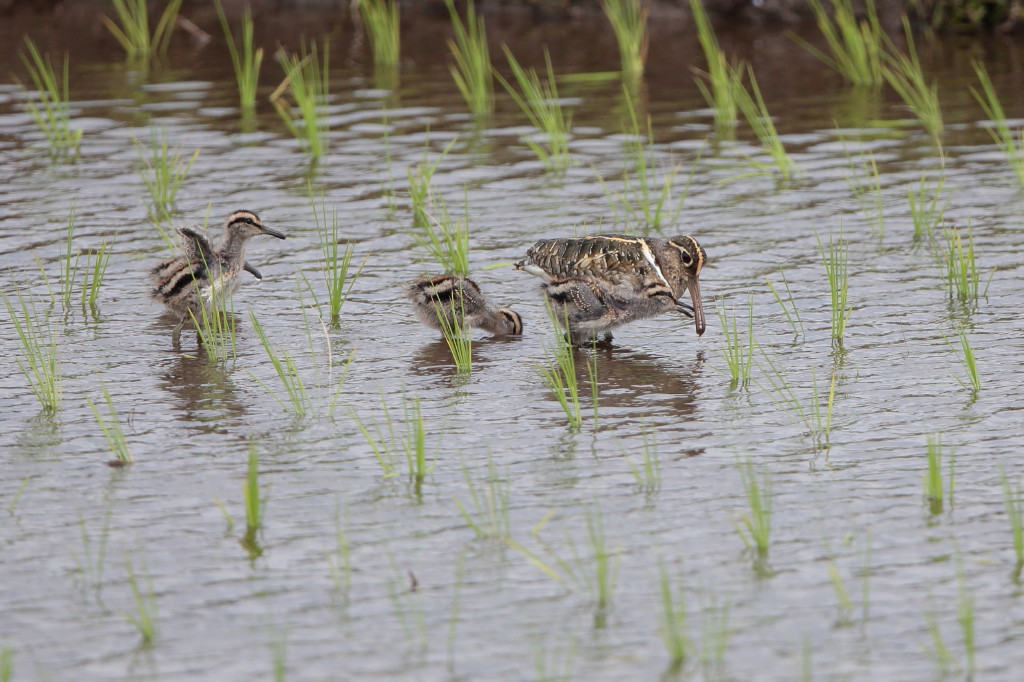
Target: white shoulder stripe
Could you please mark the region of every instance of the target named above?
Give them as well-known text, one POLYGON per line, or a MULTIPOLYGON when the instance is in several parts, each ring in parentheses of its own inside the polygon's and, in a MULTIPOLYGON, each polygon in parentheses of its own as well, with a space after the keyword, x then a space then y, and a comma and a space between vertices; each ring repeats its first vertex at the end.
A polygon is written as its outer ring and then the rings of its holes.
POLYGON ((654 255, 645 239, 638 240, 639 241, 643 255, 651 266, 663 284, 671 291, 672 289, 664 276, 655 260, 654 255))

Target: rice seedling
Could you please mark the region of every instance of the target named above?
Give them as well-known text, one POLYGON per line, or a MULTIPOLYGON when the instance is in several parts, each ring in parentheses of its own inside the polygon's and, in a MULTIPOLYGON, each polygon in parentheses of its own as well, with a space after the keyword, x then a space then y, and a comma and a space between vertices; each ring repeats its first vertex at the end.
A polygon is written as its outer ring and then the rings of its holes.
MULTIPOLYGON (((441 326, 442 335, 458 372, 468 374, 472 369, 472 337, 470 325, 465 318, 465 303, 461 293, 449 301, 449 315, 442 314, 437 316, 439 322, 441 326)), ((435 305, 440 306, 445 305, 439 300, 435 299, 435 305)))
POLYGON ((799 679, 803 682, 813 682, 813 670, 812 649, 810 637, 805 635, 802 640, 801 647, 800 670, 799 679))
POLYGON ((98 595, 102 587, 102 581, 105 568, 106 553, 109 536, 112 509, 109 505, 104 513, 102 525, 99 532, 98 540, 94 540, 87 528, 85 518, 80 516, 80 535, 82 547, 80 554, 73 549, 70 550, 76 569, 82 587, 94 587, 98 595))
POLYGON ((535 370, 560 405, 567 418, 570 430, 580 430, 582 423, 582 417, 580 407, 578 379, 576 372, 575 351, 566 334, 560 330, 555 319, 555 312, 549 306, 548 311, 554 330, 554 339, 551 345, 544 344, 545 362, 534 364, 535 370))
MULTIPOLYGON (((69 212, 66 232, 65 230, 64 252, 61 264, 61 298, 65 312, 70 311, 73 286, 77 278, 78 254, 73 259, 73 242, 76 206, 73 204, 69 212)), ((48 281, 41 267, 48 288, 48 281)))
POLYGON ((642 447, 642 462, 637 466, 627 454, 626 460, 634 477, 637 489, 646 493, 652 493, 658 491, 661 487, 661 466, 657 446, 656 432, 643 423, 641 427, 642 447))
POLYGON ((871 537, 869 534, 862 542, 861 547, 862 559, 860 571, 861 579, 861 619, 864 624, 868 623, 870 612, 870 579, 872 574, 871 555, 871 537))
POLYGON ((822 51, 796 36, 792 36, 793 40, 854 85, 877 86, 883 82, 884 32, 880 25, 873 0, 865 2, 866 18, 858 21, 851 0, 832 0, 833 13, 831 17, 820 0, 809 0, 808 4, 815 16, 816 22, 827 44, 828 53, 822 51))
POLYGON ((374 64, 378 67, 394 67, 399 63, 400 53, 400 12, 397 0, 359 0, 358 4, 362 21, 366 28, 374 59, 374 64))
POLYGON ((102 22, 122 47, 130 60, 147 60, 153 56, 160 56, 166 53, 182 0, 169 0, 152 33, 149 29, 149 18, 146 0, 112 0, 118 20, 118 24, 105 15, 101 16, 102 22))
MULTIPOLYGON (((942 513, 947 495, 947 488, 943 471, 943 463, 944 457, 940 433, 927 436, 927 469, 923 477, 924 497, 929 506, 929 511, 933 516, 942 513)), ((950 506, 952 509, 955 480, 953 457, 951 453, 944 459, 948 460, 948 497, 950 506)))
POLYGON ((957 620, 961 630, 966 661, 966 679, 972 679, 975 671, 976 650, 975 625, 975 604, 973 594, 967 586, 963 573, 962 563, 958 562, 958 589, 957 620))
POLYGON ((601 6, 613 29, 619 47, 623 79, 627 82, 637 82, 643 75, 648 49, 647 22, 648 8, 641 0, 601 0, 601 6))
POLYGON ((930 609, 926 614, 926 620, 928 629, 931 636, 931 647, 928 652, 932 657, 939 668, 940 675, 945 676, 952 670, 953 664, 953 656, 949 649, 946 645, 934 610, 930 609))
POLYGON ((1024 128, 1019 128, 1015 137, 1008 123, 1000 100, 985 66, 980 62, 976 61, 972 64, 982 88, 980 93, 975 88, 971 88, 972 93, 983 109, 991 124, 988 130, 994 141, 1003 153, 1007 161, 1014 173, 1020 186, 1024 189, 1024 128))
POLYGON ((434 209, 433 202, 433 193, 431 189, 431 181, 437 169, 457 140, 455 137, 445 148, 440 155, 433 163, 429 162, 427 156, 428 148, 425 143, 422 161, 414 166, 407 167, 408 188, 411 206, 413 213, 413 228, 429 229, 431 222, 431 210, 434 209))
POLYGON ((464 461, 462 465, 462 470, 473 508, 469 510, 459 499, 454 500, 461 515, 479 539, 504 541, 511 538, 510 512, 509 504, 510 496, 510 482, 508 476, 499 476, 493 460, 489 460, 486 480, 482 486, 474 481, 464 461))
POLYGON ((224 503, 219 499, 215 499, 215 503, 224 517, 227 524, 226 534, 230 535, 234 528, 235 523, 233 518, 224 503))
POLYGON ((433 470, 433 465, 427 465, 425 427, 421 411, 421 402, 419 397, 412 399, 406 399, 404 406, 404 419, 407 429, 406 447, 405 451, 408 474, 410 479, 416 481, 417 489, 427 474, 433 470))
POLYGON ((751 65, 747 65, 747 73, 749 77, 749 91, 737 80, 734 96, 737 106, 765 149, 771 157, 776 171, 783 180, 788 181, 794 178, 798 171, 797 167, 785 150, 762 96, 751 65))
POLYGON ((18 308, 17 310, 6 292, 0 290, 0 297, 3 301, 20 343, 22 354, 14 356, 19 368, 39 401, 44 413, 54 415, 60 406, 62 391, 61 364, 58 352, 57 334, 50 326, 49 317, 37 314, 32 294, 24 294, 20 289, 16 289, 18 308))
POLYGON ((286 660, 287 642, 287 632, 283 631, 271 642, 273 680, 276 682, 284 682, 287 670, 286 660))
POLYGON ((771 480, 767 472, 763 473, 759 482, 752 460, 748 459, 737 464, 747 501, 748 511, 738 513, 738 521, 734 519, 734 523, 747 551, 753 554, 755 567, 759 573, 767 572, 766 562, 770 546, 772 503, 771 480))
POLYGON ((111 396, 105 384, 101 383, 101 387, 108 414, 106 418, 102 415, 92 400, 87 397, 86 401, 93 413, 109 447, 116 459, 110 464, 118 466, 132 464, 134 460, 128 447, 126 439, 115 407, 111 396))
POLYGON ((191 167, 200 153, 198 148, 186 161, 182 157, 182 151, 180 147, 171 152, 166 134, 151 134, 148 156, 138 139, 133 140, 141 163, 138 170, 149 195, 148 217, 156 225, 168 247, 173 251, 176 246, 176 240, 162 227, 163 223, 169 222, 175 209, 175 199, 191 167))
POLYGON ((714 127, 716 136, 723 138, 731 137, 734 133, 738 117, 738 106, 736 94, 742 87, 743 70, 740 66, 731 64, 720 47, 709 19, 700 0, 690 0, 690 6, 699 41, 708 64, 707 72, 697 74, 706 77, 707 86, 700 77, 696 82, 704 98, 714 112, 714 127))
POLYGON ((326 154, 328 146, 328 120, 321 110, 329 98, 329 42, 324 39, 322 62, 318 57, 319 53, 315 40, 308 45, 303 41, 298 54, 289 54, 282 50, 278 51, 276 57, 286 74, 285 78, 270 97, 273 106, 289 131, 299 142, 303 150, 316 162, 326 154), (291 93, 291 102, 286 96, 286 91, 291 93))
POLYGON ((31 479, 31 476, 26 476, 22 481, 14 495, 12 497, 7 507, 7 510, 9 514, 13 513, 20 499, 28 485, 31 479))
POLYGON ((586 514, 587 532, 587 545, 585 554, 581 553, 572 537, 565 537, 572 556, 571 561, 564 560, 556 554, 556 562, 568 579, 578 587, 589 593, 595 604, 596 610, 595 625, 602 628, 608 610, 611 605, 617 579, 619 552, 609 548, 604 533, 600 509, 595 506, 588 509, 586 514))
POLYGON ((787 293, 788 306, 769 279, 766 276, 765 281, 781 308, 795 335, 803 334, 804 330, 797 307, 787 280, 784 270, 779 270, 787 293), (789 308, 793 308, 791 315, 789 308))
POLYGON ((113 241, 109 242, 104 238, 99 248, 93 251, 87 252, 87 259, 84 271, 81 292, 81 306, 83 311, 87 308, 95 310, 96 305, 102 283, 113 247, 113 241))
POLYGON ((344 523, 336 514, 335 525, 335 547, 328 552, 326 558, 333 585, 336 593, 343 595, 346 599, 351 586, 352 569, 351 564, 351 547, 352 547, 348 525, 347 516, 344 523))
POLYGON ((546 79, 542 80, 534 69, 523 69, 506 45, 502 47, 511 68, 518 88, 496 71, 495 76, 526 116, 533 127, 539 131, 542 137, 530 136, 523 140, 549 171, 561 171, 572 164, 568 146, 571 127, 571 115, 566 115, 561 105, 550 55, 545 48, 546 79))
POLYGON ((246 518, 246 531, 239 543, 249 552, 250 559, 255 559, 262 555, 263 550, 259 544, 258 536, 262 529, 265 513, 266 498, 262 496, 259 481, 259 460, 254 443, 250 441, 248 454, 246 476, 242 486, 243 500, 246 518))
POLYGON ((391 560, 393 575, 388 582, 388 593, 396 615, 401 622, 403 640, 413 654, 420 658, 426 655, 429 643, 422 591, 418 591, 418 581, 413 571, 409 570, 403 574, 394 563, 393 557, 391 560))
POLYGON ((490 114, 494 108, 493 73, 483 16, 476 12, 473 0, 466 2, 466 19, 464 23, 455 6, 454 0, 444 0, 450 15, 455 36, 448 44, 455 62, 450 71, 460 93, 466 102, 472 115, 479 121, 490 114))
POLYGON ((798 422, 803 424, 818 446, 827 449, 830 445, 831 422, 834 406, 836 374, 833 370, 827 398, 819 389, 815 371, 811 369, 811 393, 809 403, 806 407, 797 395, 792 385, 783 371, 770 357, 764 349, 758 346, 767 367, 759 366, 767 380, 767 385, 755 381, 762 390, 766 392, 779 407, 793 416, 798 422))
POLYGON ((827 253, 819 235, 815 234, 829 284, 831 305, 831 334, 834 346, 841 348, 845 331, 852 309, 852 305, 848 305, 848 243, 842 236, 842 230, 837 241, 829 234, 827 253))
POLYGON ((660 604, 660 619, 659 633, 670 659, 669 670, 675 672, 679 670, 692 653, 693 644, 687 632, 687 615, 683 589, 674 590, 663 563, 659 562, 660 604))
POLYGON ((753 332, 753 299, 751 295, 748 300, 748 316, 745 342, 739 333, 735 316, 730 316, 724 298, 717 307, 723 338, 722 355, 728 367, 730 376, 730 390, 734 390, 738 387, 743 387, 749 384, 755 343, 753 332))
POLYGON ((224 363, 237 357, 236 336, 236 321, 231 294, 221 295, 215 289, 210 298, 200 297, 200 306, 197 314, 189 309, 189 317, 196 330, 198 342, 208 358, 218 363, 224 363))
POLYGON ((433 465, 428 463, 426 447, 426 430, 420 407, 420 399, 403 395, 403 419, 404 431, 397 429, 385 397, 381 392, 381 402, 384 419, 384 428, 378 423, 373 425, 373 433, 365 426, 360 418, 353 412, 352 417, 373 451, 386 479, 397 476, 399 472, 396 462, 400 457, 405 459, 409 478, 413 485, 414 491, 418 496, 424 478, 433 470, 433 465))
POLYGON ((880 240, 884 238, 884 211, 881 181, 876 161, 872 152, 861 153, 856 163, 844 144, 843 145, 848 164, 849 172, 847 179, 851 192, 860 204, 862 211, 877 234, 880 240))
POLYGON ((10 682, 13 675, 13 651, 11 647, 5 646, 0 651, 0 682, 10 682))
POLYGON ((455 670, 457 631, 461 601, 462 586, 464 579, 464 568, 466 552, 462 551, 459 555, 456 563, 452 601, 447 640, 447 665, 449 670, 455 670))
POLYGON ((1004 504, 1009 521, 1015 556, 1014 568, 1011 574, 1015 581, 1019 581, 1021 572, 1024 567, 1024 497, 1019 479, 1015 484, 1011 484, 1002 465, 1000 465, 1000 474, 1004 500, 1004 504))
POLYGON ((945 210, 949 206, 951 199, 941 200, 945 179, 943 174, 931 187, 926 184, 926 175, 922 173, 921 179, 916 188, 910 187, 907 192, 909 209, 914 228, 913 239, 915 243, 928 245, 933 251, 936 247, 935 231, 943 224, 945 210))
POLYGON ((699 616, 701 636, 699 656, 705 671, 705 679, 722 679, 721 674, 725 658, 725 653, 731 636, 730 619, 731 607, 728 600, 719 600, 712 596, 701 594, 700 599, 701 604, 699 616))
POLYGON ((975 255, 972 232, 968 228, 966 244, 962 238, 960 229, 953 227, 946 231, 946 248, 944 252, 945 279, 950 300, 966 306, 976 306, 979 298, 987 295, 987 286, 982 290, 980 286, 980 276, 975 255))
POLYGON ((319 312, 319 304, 313 295, 315 304, 318 310, 317 321, 323 337, 323 346, 326 352, 326 359, 322 362, 318 360, 317 345, 314 339, 313 327, 310 322, 304 297, 302 283, 312 294, 312 286, 302 273, 298 273, 297 288, 311 362, 315 372, 314 384, 321 394, 319 405, 321 409, 325 406, 324 412, 328 418, 332 418, 343 389, 348 371, 354 359, 355 350, 350 351, 347 357, 339 363, 335 358, 332 340, 328 328, 319 312), (341 371, 337 376, 334 369, 340 364, 341 371), (321 372, 326 365, 326 376, 321 372))
POLYGON ((599 425, 599 400, 600 386, 598 378, 597 357, 597 344, 595 338, 592 342, 591 353, 587 356, 586 361, 587 379, 591 391, 592 423, 594 431, 597 432, 599 425))
MULTIPOLYGON (((570 586, 564 577, 554 568, 533 552, 520 543, 510 538, 506 538, 505 544, 513 549, 519 551, 530 564, 542 572, 560 585, 568 589, 570 586)), ((549 512, 537 526, 540 526, 546 523, 552 512, 549 512)), ((532 533, 536 534, 540 531, 535 527, 532 533)))
POLYGON ((254 49, 254 24, 251 13, 251 7, 247 5, 243 11, 240 42, 236 41, 223 9, 221 0, 215 0, 215 8, 226 40, 234 71, 240 100, 240 107, 243 119, 251 117, 254 113, 260 71, 264 53, 262 47, 254 49))
POLYGON ((900 53, 893 47, 890 54, 885 54, 886 68, 882 69, 884 78, 917 117, 925 129, 934 139, 937 145, 944 128, 938 94, 938 87, 934 80, 929 83, 925 77, 915 45, 908 18, 904 14, 903 23, 906 40, 907 54, 900 53))
POLYGON ((26 36, 24 45, 28 54, 22 53, 21 57, 27 69, 35 91, 32 95, 22 86, 26 96, 25 105, 31 118, 47 140, 51 154, 57 157, 70 156, 77 157, 83 133, 82 129, 72 129, 70 125, 71 119, 69 89, 69 58, 65 53, 62 75, 58 76, 50 60, 49 55, 42 55, 31 39, 26 36))
POLYGON ((329 319, 332 325, 338 325, 340 320, 340 311, 350 294, 366 262, 365 258, 355 271, 351 272, 354 245, 350 243, 342 247, 339 221, 336 207, 332 207, 329 216, 322 192, 319 212, 310 186, 310 199, 322 256, 322 270, 328 294, 329 319))
POLYGON ((254 313, 250 310, 249 315, 253 328, 256 332, 265 351, 273 366, 286 395, 287 403, 282 399, 262 381, 254 376, 256 380, 284 409, 289 411, 299 418, 305 417, 314 410, 310 394, 307 390, 297 366, 291 355, 286 351, 277 351, 269 340, 254 313))
POLYGON ((125 613, 126 618, 137 628, 142 639, 142 647, 148 647, 152 646, 156 633, 157 604, 156 595, 153 589, 151 579, 147 579, 147 588, 145 592, 141 589, 130 559, 126 557, 125 562, 127 576, 135 607, 134 613, 125 613))
POLYGON ((434 213, 427 213, 427 222, 418 228, 408 228, 407 231, 417 245, 426 250, 430 256, 445 272, 465 276, 469 274, 468 256, 470 235, 468 197, 464 197, 462 217, 453 217, 449 211, 447 203, 442 197, 435 197, 434 202, 434 213))
POLYGON ((850 615, 853 611, 853 599, 850 598, 850 592, 846 588, 846 583, 843 579, 835 560, 830 560, 827 567, 828 571, 828 578, 833 586, 833 590, 836 594, 836 600, 839 604, 840 616, 840 623, 843 624, 849 623, 850 615))
POLYGON ((533 647, 534 671, 533 679, 537 682, 569 682, 576 677, 574 673, 576 665, 577 641, 575 637, 569 637, 567 642, 557 644, 552 642, 553 636, 535 637, 533 647))
POLYGON ((958 332, 959 345, 953 345, 947 338, 947 342, 957 355, 958 359, 965 370, 966 380, 956 376, 955 377, 960 384, 965 390, 969 390, 973 399, 980 390, 981 386, 980 378, 973 349, 970 344, 965 331, 961 328, 958 332))
POLYGON ((682 168, 682 164, 669 163, 659 170, 656 160, 650 117, 648 117, 646 135, 641 132, 635 108, 630 104, 631 96, 624 87, 628 111, 631 118, 628 130, 629 138, 625 145, 627 161, 622 181, 623 187, 622 191, 611 190, 598 172, 597 177, 608 199, 616 222, 624 222, 631 230, 644 231, 651 230, 660 231, 665 225, 674 224, 680 213, 700 160, 700 152, 692 164, 685 184, 677 200, 673 198, 676 178, 682 168))

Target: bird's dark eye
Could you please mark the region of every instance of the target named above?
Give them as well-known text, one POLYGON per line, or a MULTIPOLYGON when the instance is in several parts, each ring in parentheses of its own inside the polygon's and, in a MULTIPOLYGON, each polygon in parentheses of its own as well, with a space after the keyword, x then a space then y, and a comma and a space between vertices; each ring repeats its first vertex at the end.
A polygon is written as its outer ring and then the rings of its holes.
POLYGON ((681 252, 682 261, 684 265, 688 266, 692 264, 693 260, 692 256, 686 251, 681 252))

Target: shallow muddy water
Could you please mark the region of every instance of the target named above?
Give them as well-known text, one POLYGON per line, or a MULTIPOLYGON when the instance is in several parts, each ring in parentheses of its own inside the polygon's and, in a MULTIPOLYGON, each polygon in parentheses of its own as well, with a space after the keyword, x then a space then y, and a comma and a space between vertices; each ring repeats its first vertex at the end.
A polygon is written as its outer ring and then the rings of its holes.
MULTIPOLYGON (((770 111, 801 175, 790 184, 750 173, 749 157, 768 161, 745 126, 735 142, 718 140, 689 68, 704 63, 685 25, 654 33, 641 113, 651 115, 656 167, 681 163, 675 196, 690 182, 681 214, 663 234, 693 234, 709 252, 701 280, 710 323, 699 339, 691 322, 673 314, 622 327, 611 347, 578 352, 584 425, 575 432, 535 371, 553 337, 535 279, 508 266, 539 238, 621 230, 597 175, 623 192, 625 106, 618 81, 566 82, 560 92, 573 116, 572 168, 548 174, 521 139, 530 129, 510 99, 499 91, 495 117, 477 133, 448 74, 440 19, 417 19, 395 92, 379 90, 365 56, 352 60, 345 27, 332 29, 329 153, 314 170, 266 101, 282 72, 268 55, 255 127, 241 131, 230 64, 217 36, 202 54, 175 45, 165 66, 142 73, 127 67, 105 41, 72 46, 73 123, 86 131, 77 163, 51 163, 9 73, 26 74, 10 54, 0 64, 0 283, 29 292, 58 337, 64 400, 55 416, 44 415, 14 359, 23 353, 5 309, 0 330, 0 518, 0 648, 11 651, 15 679, 267 679, 282 658, 288 679, 715 679, 931 679, 943 675, 932 631, 936 627, 960 677, 970 665, 958 608, 974 603, 974 661, 979 679, 1013 679, 1024 663, 1024 607, 999 473, 1022 479, 1024 339, 1020 323, 1024 197, 971 95, 971 58, 984 58, 1010 118, 1024 116, 1019 84, 1024 49, 1010 42, 924 44, 921 49, 944 103, 944 155, 892 93, 854 91, 779 33, 722 34, 729 53, 752 59, 770 111), (247 279, 236 296, 237 358, 219 364, 198 351, 188 330, 180 352, 171 348, 172 319, 147 297, 146 270, 169 253, 149 220, 134 142, 158 133, 197 158, 178 195, 176 221, 219 223, 232 209, 251 208, 288 240, 255 239, 247 252, 265 280, 247 279), (493 301, 520 311, 526 328, 521 339, 474 338, 472 373, 459 374, 438 335, 416 322, 400 284, 438 268, 412 240, 406 169, 454 142, 432 182, 456 213, 468 205, 472 274, 493 301), (987 295, 972 306, 951 302, 936 256, 914 240, 907 195, 924 173, 932 185, 944 176, 945 225, 970 228, 987 295), (300 272, 322 299, 321 253, 307 184, 334 209, 363 269, 336 325, 322 328, 300 272), (113 238, 113 252, 95 312, 50 302, 36 258, 56 287, 71 209, 77 250, 113 238), (400 454, 387 478, 358 424, 385 427, 384 403, 403 430, 403 396, 420 399, 432 469, 417 485, 400 454), (771 484, 771 543, 766 562, 756 566, 735 528, 749 508, 738 463, 748 460, 771 484), (841 233, 848 240, 850 317, 841 353, 830 342, 830 291, 816 240, 841 233), (749 387, 730 387, 717 311, 723 300, 744 327, 749 298, 759 351, 749 387), (275 346, 293 357, 311 394, 315 414, 296 419, 263 386, 284 393, 247 316, 251 308, 275 346), (691 656, 674 672, 660 639, 662 569, 685 602, 691 656), (928 435, 938 433, 954 460, 955 486, 941 513, 932 513, 922 491, 928 435), (806 408, 835 381, 830 437, 815 437, 770 388, 770 361, 806 408), (118 469, 85 398, 100 401, 108 387, 136 462, 118 469), (244 545, 243 483, 250 446, 257 452, 266 515, 255 548, 244 545), (509 540, 478 539, 458 507, 474 510, 472 493, 508 503, 509 540), (588 529, 599 521, 616 576, 608 606, 600 609, 588 529), (146 647, 126 614, 139 613, 128 580, 128 560, 143 592, 156 600, 156 639, 146 647), (870 150, 879 168, 881 229, 874 194, 852 192, 850 162, 870 150), (954 349, 964 328, 977 357, 982 387, 972 396, 954 349), (646 444, 661 466, 653 486, 638 484, 646 444), (796 334, 765 278, 798 310, 803 330, 796 334), (353 357, 333 415, 326 414, 343 358, 353 357), (596 425, 583 363, 595 363, 599 390, 596 425)), ((597 22, 589 30, 548 24, 503 35, 523 61, 540 65, 545 41, 560 75, 614 70, 619 65, 610 34, 597 22)), ((47 33, 41 19, 21 25, 57 55, 66 36, 47 33)), ((293 34, 318 22, 305 14, 280 30, 293 34)), ((272 49, 274 27, 257 29, 272 49)))

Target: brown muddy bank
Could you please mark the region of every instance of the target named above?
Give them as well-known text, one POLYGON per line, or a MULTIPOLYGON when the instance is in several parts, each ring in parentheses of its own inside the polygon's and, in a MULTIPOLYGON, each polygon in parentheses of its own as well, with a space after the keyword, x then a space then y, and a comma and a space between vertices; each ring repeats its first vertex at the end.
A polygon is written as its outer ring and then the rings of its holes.
MULTIPOLYGON (((971 0, 885 0, 875 3, 882 25, 890 29, 896 30, 904 13, 918 26, 944 30, 979 30, 994 29, 1002 32, 1019 30, 1024 8, 1023 0, 997 0, 990 2, 971 0)), ((601 14, 601 0, 479 0, 475 5, 497 25, 506 22, 571 21, 601 14)), ((793 25, 809 21, 813 18, 808 0, 704 0, 705 9, 718 19, 736 23, 793 25)), ((51 13, 56 24, 69 20, 92 36, 100 14, 109 6, 101 0, 0 0, 0 15, 7 15, 13 21, 23 14, 51 13)), ((351 0, 223 0, 228 13, 238 13, 248 5, 257 14, 285 17, 296 14, 334 12, 343 17, 351 14, 351 0)), ((651 16, 657 20, 689 19, 689 0, 651 0, 646 3, 651 16)), ((212 6, 209 2, 184 2, 182 16, 201 27, 215 19, 212 6)), ((401 4, 404 10, 419 13, 445 13, 444 3, 439 0, 404 0, 401 4)), ((854 0, 854 6, 863 11, 866 3, 862 0, 854 0)))

